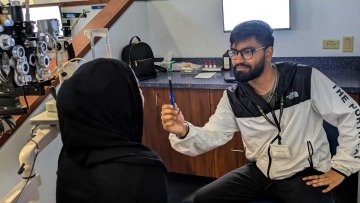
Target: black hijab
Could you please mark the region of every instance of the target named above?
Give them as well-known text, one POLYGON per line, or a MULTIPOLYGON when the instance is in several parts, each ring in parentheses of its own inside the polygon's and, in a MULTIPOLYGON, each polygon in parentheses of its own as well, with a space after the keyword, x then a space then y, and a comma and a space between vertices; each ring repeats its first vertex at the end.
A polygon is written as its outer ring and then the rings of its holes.
POLYGON ((67 157, 77 162, 81 165, 88 166, 109 161, 116 161, 134 164, 145 165, 164 165, 158 156, 146 147, 141 144, 143 124, 143 114, 142 101, 136 77, 131 69, 123 62, 113 59, 105 59, 101 58, 88 62, 79 67, 72 77, 63 82, 58 94, 57 103, 61 136, 63 144, 63 148, 61 153, 66 153, 67 157))

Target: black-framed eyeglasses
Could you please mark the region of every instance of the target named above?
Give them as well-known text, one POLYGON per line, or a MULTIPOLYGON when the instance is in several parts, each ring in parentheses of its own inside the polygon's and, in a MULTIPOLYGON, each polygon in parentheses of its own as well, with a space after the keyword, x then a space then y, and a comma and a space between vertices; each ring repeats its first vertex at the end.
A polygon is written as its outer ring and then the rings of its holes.
POLYGON ((246 60, 248 60, 252 58, 255 51, 260 50, 268 47, 264 46, 263 47, 255 48, 245 48, 240 50, 234 49, 227 50, 228 56, 229 54, 230 59, 234 60, 237 59, 237 58, 240 52, 240 55, 246 60))

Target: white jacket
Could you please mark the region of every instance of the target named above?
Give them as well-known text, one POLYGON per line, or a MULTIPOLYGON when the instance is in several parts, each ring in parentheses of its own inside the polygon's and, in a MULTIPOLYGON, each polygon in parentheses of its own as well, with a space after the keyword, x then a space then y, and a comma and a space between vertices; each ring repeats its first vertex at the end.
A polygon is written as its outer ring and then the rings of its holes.
MULTIPOLYGON (((278 63, 276 65, 280 73, 278 95, 283 95, 285 105, 280 125, 281 129, 281 145, 288 146, 290 154, 289 158, 269 156, 268 152, 270 142, 278 135, 278 129, 269 123, 261 114, 255 104, 262 98, 254 95, 246 84, 239 84, 228 90, 225 90, 215 112, 203 127, 197 127, 189 123, 190 129, 188 135, 183 139, 179 139, 172 133, 169 137, 172 147, 179 152, 192 156, 201 154, 224 144, 231 140, 235 132, 240 130, 244 146, 246 150, 245 154, 248 161, 255 161, 259 169, 267 176, 272 179, 282 179, 287 178, 309 167, 309 151, 312 147, 313 154, 311 158, 315 169, 319 171, 326 172, 332 168, 348 176, 360 170, 360 155, 359 151, 360 141, 360 107, 351 97, 319 71, 311 67, 290 63, 278 63), (339 129, 338 145, 335 154, 331 159, 328 140, 323 127, 323 119, 339 129), (267 168, 271 164, 270 170, 267 168)), ((274 108, 277 119, 279 117, 279 104, 274 108)), ((273 121, 271 113, 265 110, 268 118, 273 121)), ((279 145, 275 141, 272 145, 279 145)))

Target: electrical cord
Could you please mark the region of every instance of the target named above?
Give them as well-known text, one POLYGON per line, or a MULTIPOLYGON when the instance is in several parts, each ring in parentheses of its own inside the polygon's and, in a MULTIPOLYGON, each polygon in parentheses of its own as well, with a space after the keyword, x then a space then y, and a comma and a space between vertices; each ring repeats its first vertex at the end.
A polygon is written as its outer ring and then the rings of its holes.
POLYGON ((12 120, 11 122, 11 117, 7 117, 6 119, 6 117, 2 117, 2 119, 9 127, 11 132, 13 132, 16 126, 16 125, 12 120))
POLYGON ((40 125, 35 125, 31 130, 31 138, 35 137, 34 133, 35 129, 38 129, 36 128, 40 125))
POLYGON ((11 117, 1 116, 0 119, 0 136, 5 133, 9 131, 9 130, 4 130, 6 129, 4 125, 5 124, 7 124, 8 125, 10 129, 10 132, 13 132, 16 126, 16 125, 12 120, 11 122, 11 117))
POLYGON ((9 126, 12 132, 13 131, 15 131, 13 130, 17 127, 16 126, 15 122, 10 119, 12 118, 7 118, 9 119, 5 119, 5 121, 9 126))
POLYGON ((1 118, 0 121, 0 135, 2 135, 5 131, 5 130, 2 120, 3 122, 3 118, 1 118))
POLYGON ((25 92, 25 88, 26 87, 22 86, 22 90, 24 99, 26 104, 27 110, 31 110, 30 109, 27 98, 25 92))
POLYGON ((86 18, 86 14, 87 12, 82 11, 84 12, 80 14, 80 15, 72 25, 70 26, 70 30, 73 30, 74 28, 81 18, 85 16, 86 18))
POLYGON ((9 127, 11 131, 12 132, 13 132, 16 126, 16 124, 12 121, 9 119, 4 119, 4 120, 9 127))

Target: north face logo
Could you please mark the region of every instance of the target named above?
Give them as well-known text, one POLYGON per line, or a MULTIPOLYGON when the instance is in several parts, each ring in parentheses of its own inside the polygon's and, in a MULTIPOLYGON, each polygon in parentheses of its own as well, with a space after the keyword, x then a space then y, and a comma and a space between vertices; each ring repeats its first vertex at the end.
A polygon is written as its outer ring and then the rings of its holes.
POLYGON ((299 96, 298 92, 294 91, 292 92, 291 92, 285 97, 290 100, 291 100, 297 97, 299 97, 299 96))

